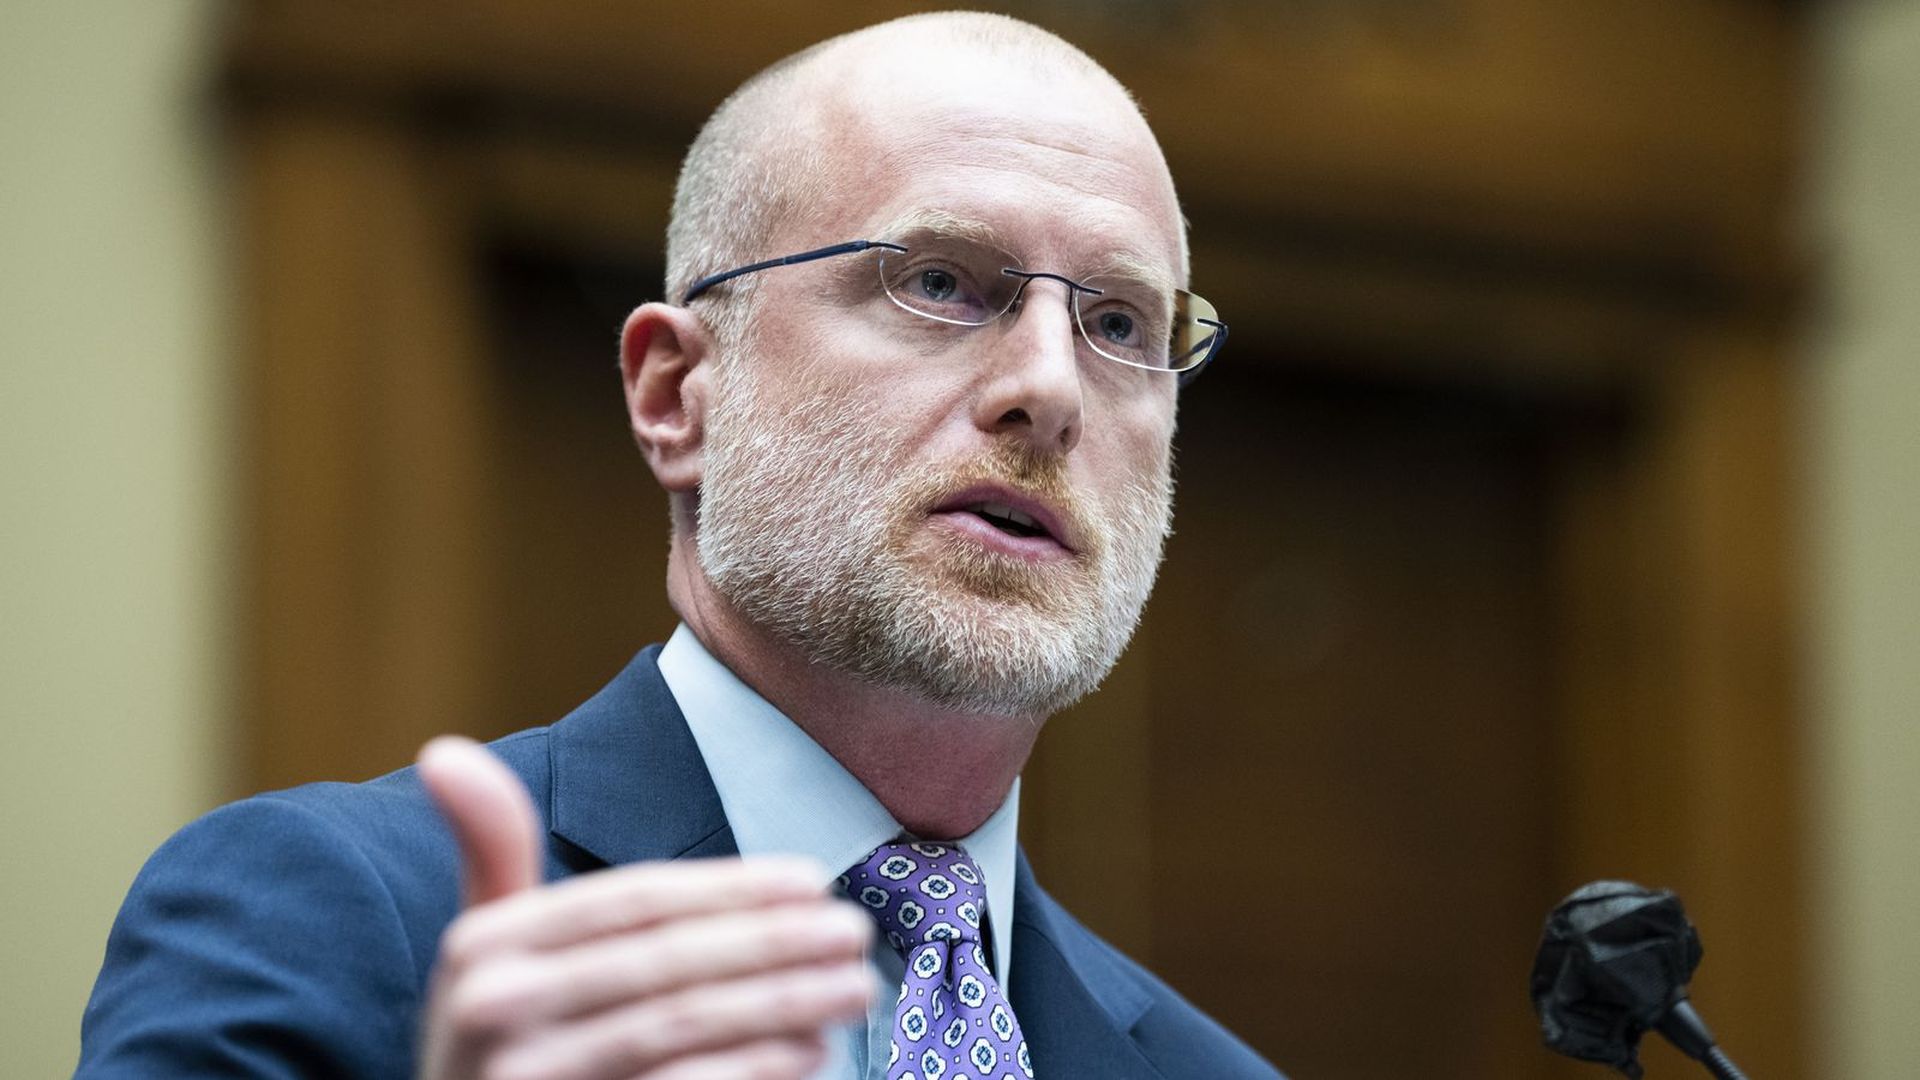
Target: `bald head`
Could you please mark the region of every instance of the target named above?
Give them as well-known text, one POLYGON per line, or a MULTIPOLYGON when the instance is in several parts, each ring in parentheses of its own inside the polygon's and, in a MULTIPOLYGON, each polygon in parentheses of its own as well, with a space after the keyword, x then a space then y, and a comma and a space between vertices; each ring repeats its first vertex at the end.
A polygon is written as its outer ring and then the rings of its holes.
MULTIPOLYGON (((1155 241, 1169 249, 1178 279, 1186 279, 1186 242, 1173 189, 1156 142, 1128 91, 1084 52, 1045 30, 1002 15, 954 12, 911 16, 833 38, 788 57, 749 79, 715 111, 688 152, 679 178, 668 232, 666 290, 672 301, 705 274, 817 244, 857 238, 828 233, 851 201, 887 186, 887 179, 930 164, 957 125, 981 139, 1032 138, 1007 122, 1016 115, 1028 130, 1044 130, 1056 153, 1079 155, 1092 197, 1141 199, 1139 184, 1114 174, 1127 168, 1154 175, 1150 196, 1164 225, 1155 241)), ((728 283, 728 300, 703 314, 720 342, 738 341, 752 310, 755 277, 728 283)))
MULTIPOLYGON (((1040 719, 1096 685, 1124 646, 1150 589, 1168 524, 1178 382, 1150 356, 1178 334, 1186 265, 1184 226, 1163 155, 1130 95, 1088 56, 1047 32, 1002 16, 950 14, 903 19, 824 42, 755 76, 721 106, 688 152, 669 230, 668 293, 676 301, 695 280, 826 247, 822 259, 728 277, 689 305, 643 304, 622 332, 622 362, 633 429, 675 514, 668 589, 681 616, 736 669, 792 686, 796 704, 848 722, 849 749, 867 746, 872 732, 959 721, 996 761, 1018 768, 1040 719), (975 287, 1020 279, 1017 293, 975 287)), ((1010 772, 980 790, 1004 791, 1010 772)))

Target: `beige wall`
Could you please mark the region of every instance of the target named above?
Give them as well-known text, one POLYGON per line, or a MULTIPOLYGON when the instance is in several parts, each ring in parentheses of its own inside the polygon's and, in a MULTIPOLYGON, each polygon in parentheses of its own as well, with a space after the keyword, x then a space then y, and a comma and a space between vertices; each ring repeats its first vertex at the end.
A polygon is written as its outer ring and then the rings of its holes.
POLYGON ((1920 830, 1920 3, 1879 0, 1836 7, 1825 30, 1825 97, 1815 118, 1819 150, 1814 216, 1820 254, 1829 260, 1831 306, 1811 357, 1817 387, 1812 461, 1817 727, 1822 782, 1816 849, 1824 875, 1820 906, 1831 1003, 1827 1023, 1833 1057, 1823 1075, 1863 1080, 1910 1078, 1920 1066, 1920 830))
POLYGON ((0 1071, 9 1077, 52 1077, 71 1071, 77 1049, 77 1024, 113 912, 143 858, 168 832, 209 804, 222 778, 225 443, 216 203, 207 135, 194 94, 207 76, 210 4, 183 0, 29 0, 7 5, 0 45, 0 713, 6 744, 0 762, 0 1071))

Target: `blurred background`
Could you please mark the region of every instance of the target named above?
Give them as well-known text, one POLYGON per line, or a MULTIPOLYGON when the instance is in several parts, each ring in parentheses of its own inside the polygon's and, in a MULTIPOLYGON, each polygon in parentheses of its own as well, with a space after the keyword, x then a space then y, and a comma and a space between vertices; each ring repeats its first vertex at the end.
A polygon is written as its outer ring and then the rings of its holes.
MULTIPOLYGON (((1029 772, 1022 830, 1041 878, 1076 911, 1299 1077, 1598 1077, 1541 1051, 1524 984, 1543 913, 1581 881, 1619 875, 1681 890, 1707 942, 1695 1000, 1751 1076, 1906 1078, 1920 1059, 1920 932, 1905 915, 1919 883, 1920 707, 1920 364, 1920 3, 1762 0, 1033 0, 1003 6, 1084 46, 1135 91, 1164 144, 1193 226, 1195 283, 1233 325, 1232 346, 1182 400, 1178 532, 1140 639, 1104 692, 1052 726, 1029 772), (1233 859, 1237 891, 1196 885, 1233 859)), ((664 603, 665 506, 626 436, 613 357, 625 310, 658 294, 665 212, 677 159, 706 113, 748 73, 814 40, 916 8, 910 3, 584 0, 12 2, 0 48, 0 708, 5 723, 0 1041, 14 1076, 67 1073, 111 916, 145 855, 178 825, 225 799, 315 778, 365 778, 401 765, 432 732, 494 735, 557 718, 673 625, 664 603)), ((1693 1075, 1677 1054, 1651 1050, 1653 1077, 1693 1075)))

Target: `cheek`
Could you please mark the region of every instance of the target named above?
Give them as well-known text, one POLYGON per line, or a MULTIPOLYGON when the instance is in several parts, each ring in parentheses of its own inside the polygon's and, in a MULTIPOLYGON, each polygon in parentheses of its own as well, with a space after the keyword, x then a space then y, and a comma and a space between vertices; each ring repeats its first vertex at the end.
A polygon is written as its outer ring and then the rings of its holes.
POLYGON ((1163 461, 1168 457, 1175 426, 1175 398, 1170 383, 1166 386, 1156 383, 1129 385, 1125 394, 1105 400, 1101 416, 1088 416, 1088 436, 1095 436, 1105 429, 1121 453, 1145 466, 1163 461))
POLYGON ((1124 491, 1150 486, 1166 473, 1171 463, 1171 411, 1146 404, 1138 404, 1123 411, 1108 414, 1104 422, 1089 416, 1088 428, 1075 454, 1083 481, 1090 492, 1098 492, 1101 499, 1119 498, 1124 491))
POLYGON ((877 334, 856 317, 817 327, 807 333, 806 381, 819 393, 832 396, 867 420, 917 433, 947 426, 956 416, 965 420, 969 370, 962 358, 953 354, 951 335, 934 335, 923 349, 913 333, 877 334))

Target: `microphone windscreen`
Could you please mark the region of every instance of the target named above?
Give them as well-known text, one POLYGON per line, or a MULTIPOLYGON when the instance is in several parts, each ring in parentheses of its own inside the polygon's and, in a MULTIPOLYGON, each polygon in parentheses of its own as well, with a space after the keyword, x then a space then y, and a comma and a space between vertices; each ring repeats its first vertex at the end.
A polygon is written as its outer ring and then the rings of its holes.
POLYGON ((1686 995, 1686 986, 1703 955, 1698 936, 1674 893, 1619 880, 1588 883, 1565 899, 1548 917, 1530 980, 1530 990, 1547 1046, 1570 1057, 1604 1063, 1637 1080, 1642 1074, 1637 1054, 1640 1037, 1686 995))

